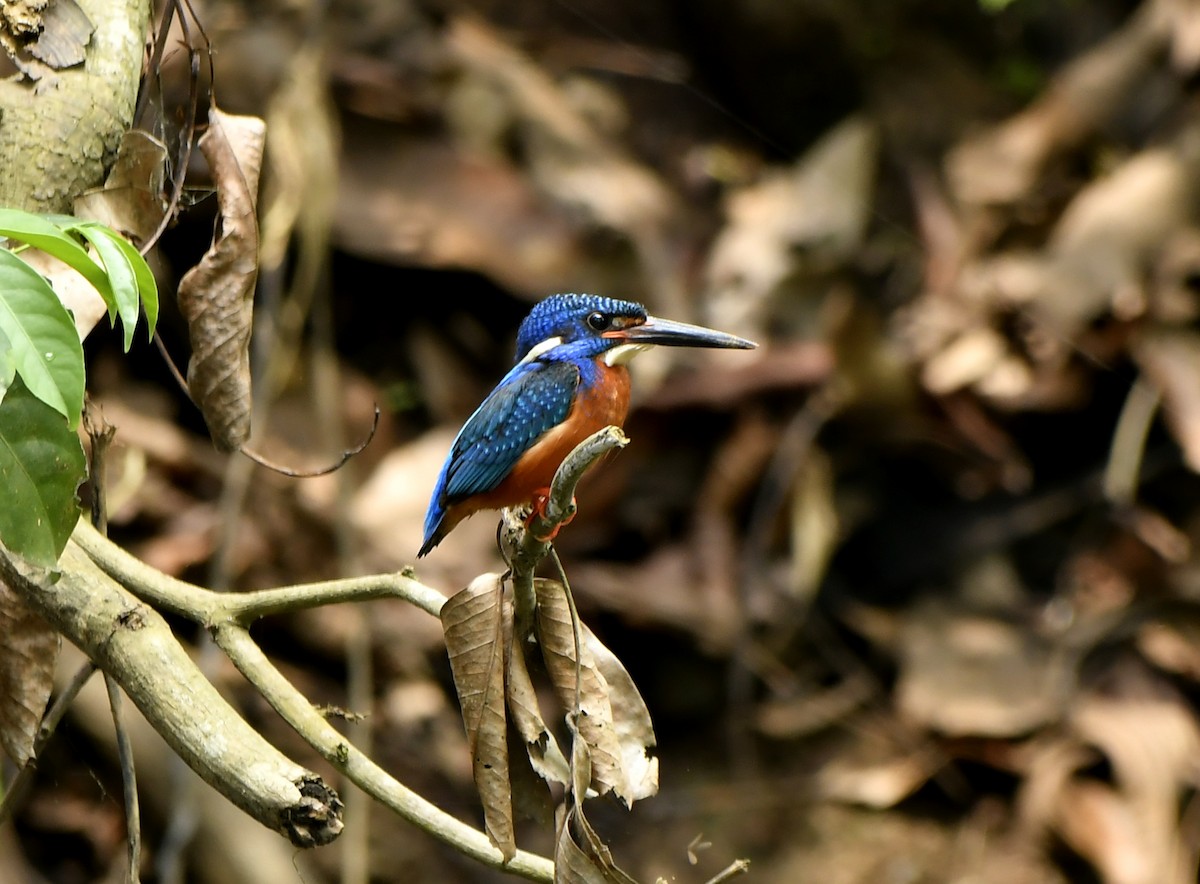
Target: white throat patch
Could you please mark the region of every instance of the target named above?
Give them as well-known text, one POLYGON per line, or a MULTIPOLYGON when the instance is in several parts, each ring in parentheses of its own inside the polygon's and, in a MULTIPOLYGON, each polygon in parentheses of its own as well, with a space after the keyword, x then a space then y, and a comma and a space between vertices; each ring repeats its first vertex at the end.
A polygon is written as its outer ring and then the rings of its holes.
POLYGON ((546 353, 563 343, 563 338, 556 336, 545 340, 532 347, 528 353, 521 359, 519 364, 524 364, 532 362, 536 360, 546 353))
POLYGON ((606 365, 611 366, 626 365, 639 353, 650 349, 654 345, 642 343, 623 343, 605 352, 604 359, 606 365))

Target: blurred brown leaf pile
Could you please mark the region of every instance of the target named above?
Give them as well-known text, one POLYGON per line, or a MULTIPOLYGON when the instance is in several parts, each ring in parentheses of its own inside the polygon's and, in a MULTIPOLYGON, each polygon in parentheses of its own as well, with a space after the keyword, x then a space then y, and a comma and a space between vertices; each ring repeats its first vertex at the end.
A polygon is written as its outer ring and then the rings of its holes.
MULTIPOLYGON (((254 447, 283 462, 320 465, 368 431, 378 402, 386 414, 375 441, 340 473, 304 482, 230 466, 152 355, 93 349, 90 386, 118 433, 112 453, 112 534, 155 567, 202 582, 254 588, 412 564, 433 480, 455 430, 510 363, 514 328, 533 301, 554 291, 590 291, 642 300, 657 315, 700 322, 762 342, 754 354, 653 352, 636 360, 630 447, 595 469, 579 490, 580 514, 557 541, 585 622, 624 667, 653 718, 660 794, 611 815, 600 800, 558 827, 525 823, 518 798, 488 819, 494 839, 599 868, 603 843, 633 878, 701 883, 744 855, 757 881, 1101 882, 1171 884, 1195 881, 1200 860, 1200 506, 1200 109, 1200 5, 1195 0, 828 3, 363 2, 325 6, 201 3, 224 111, 267 116, 281 96, 317 95, 311 114, 267 132, 262 239, 293 250, 259 278, 250 366, 274 379, 255 388, 254 447), (315 158, 336 143, 337 168, 315 158)), ((480 764, 511 766, 521 742, 546 751, 528 758, 537 775, 564 766, 540 734, 566 736, 561 719, 521 717, 556 701, 531 687, 516 706, 503 654, 482 662, 445 643, 439 623, 400 604, 373 603, 365 613, 335 607, 264 623, 260 638, 312 700, 368 716, 379 763, 455 814, 480 823, 480 764), (365 641, 374 681, 351 703, 344 688, 346 646, 365 641), (454 685, 477 695, 464 732, 454 685)), ((119 856, 120 808, 95 784, 112 782, 111 760, 80 712, 74 733, 86 757, 55 741, 42 761, 45 777, 16 824, 20 853, 0 849, 0 879, 26 861, 54 880, 99 880, 119 856)), ((335 880, 343 851, 362 850, 377 881, 493 881, 379 812, 366 845, 343 842, 307 855, 306 881, 335 880)), ((458 528, 417 573, 449 595, 499 567, 493 519, 481 514, 458 528)), ((209 247, 216 206, 202 199, 161 244, 160 272, 175 282, 209 247)), ((214 674, 272 740, 318 770, 325 769, 231 672, 214 674)), ((154 862, 169 816, 148 820, 146 852, 154 862)), ((188 352, 181 320, 163 315, 168 348, 188 352)), ((498 602, 475 627, 501 629, 498 602)))

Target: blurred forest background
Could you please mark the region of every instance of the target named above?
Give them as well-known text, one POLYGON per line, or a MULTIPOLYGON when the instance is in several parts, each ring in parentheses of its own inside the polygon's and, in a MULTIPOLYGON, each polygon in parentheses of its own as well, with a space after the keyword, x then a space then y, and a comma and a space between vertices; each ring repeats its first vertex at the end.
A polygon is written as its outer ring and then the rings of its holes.
MULTIPOLYGON (((641 881, 703 882, 738 856, 751 859, 750 881, 1179 884, 1196 881, 1200 837, 1200 125, 1200 3, 1195 0, 397 0, 197 0, 195 10, 211 41, 214 93, 224 110, 265 116, 269 142, 260 207, 263 267, 255 316, 256 449, 283 463, 315 469, 367 435, 377 403, 383 422, 368 448, 333 476, 292 480, 218 453, 152 346, 122 356, 117 333, 89 338, 90 393, 117 430, 109 492, 112 536, 155 567, 208 586, 237 590, 398 568, 414 563, 427 496, 454 432, 510 363, 516 324, 536 299, 563 290, 639 299, 658 315, 699 322, 760 341, 755 353, 655 352, 636 361, 630 447, 597 468, 580 490, 580 514, 557 542, 585 620, 628 667, 656 722, 663 789, 633 809, 590 809, 619 864, 641 881)), ((311 699, 367 716, 348 727, 389 771, 458 816, 478 824, 479 805, 438 622, 398 601, 332 608, 264 621, 255 634, 311 699)), ((147 869, 172 859, 191 882, 335 881, 357 862, 377 882, 501 881, 380 809, 351 805, 345 835, 331 847, 300 853, 182 776, 158 743, 144 742, 139 759, 147 869)), ((123 862, 123 813, 102 686, 92 684, 44 754, 36 791, 0 837, 0 880, 110 881, 123 862)), ((499 564, 491 515, 468 521, 416 569, 420 580, 449 594, 499 564)), ((165 295, 208 245, 216 207, 202 188, 154 257, 165 295)), ((210 674, 275 744, 336 782, 334 774, 222 660, 210 674)), ((176 137, 190 86, 179 34, 155 92, 163 135, 176 137)), ((160 331, 181 363, 188 339, 168 297, 160 331)), ((546 854, 552 835, 531 826, 520 845, 546 854)))

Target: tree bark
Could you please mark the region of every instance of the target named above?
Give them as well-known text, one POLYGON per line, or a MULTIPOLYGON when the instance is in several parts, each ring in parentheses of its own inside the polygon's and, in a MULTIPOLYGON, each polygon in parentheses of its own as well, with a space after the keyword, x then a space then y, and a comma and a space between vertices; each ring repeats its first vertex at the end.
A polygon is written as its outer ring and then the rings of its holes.
POLYGON ((144 41, 149 27, 151 7, 149 0, 76 0, 94 26, 83 64, 56 72, 38 81, 0 81, 0 205, 38 212, 70 213, 73 198, 102 182, 105 170, 114 158, 121 138, 131 124, 142 67, 144 41))

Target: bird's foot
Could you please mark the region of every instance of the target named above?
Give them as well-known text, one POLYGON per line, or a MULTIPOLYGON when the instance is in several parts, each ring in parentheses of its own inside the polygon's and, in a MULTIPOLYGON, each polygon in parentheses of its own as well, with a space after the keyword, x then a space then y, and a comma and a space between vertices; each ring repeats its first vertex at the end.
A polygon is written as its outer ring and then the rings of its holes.
MULTIPOLYGON (((526 522, 527 527, 531 527, 535 518, 547 519, 546 508, 549 501, 550 488, 540 488, 532 496, 532 510, 526 522)), ((547 535, 542 536, 532 532, 535 539, 540 542, 547 543, 555 539, 560 529, 571 522, 575 516, 577 508, 575 497, 572 497, 570 508, 561 522, 557 523, 547 535)))

